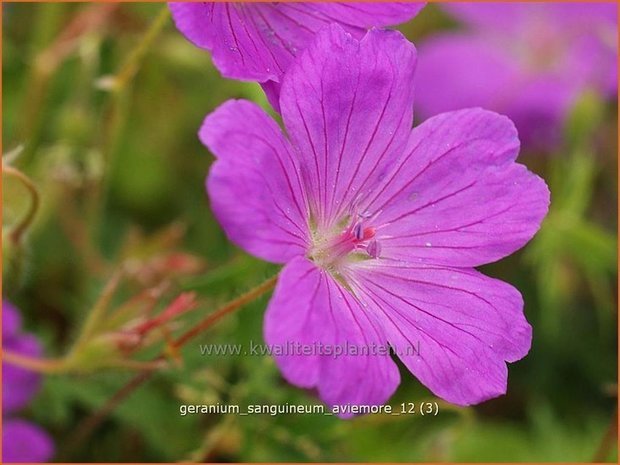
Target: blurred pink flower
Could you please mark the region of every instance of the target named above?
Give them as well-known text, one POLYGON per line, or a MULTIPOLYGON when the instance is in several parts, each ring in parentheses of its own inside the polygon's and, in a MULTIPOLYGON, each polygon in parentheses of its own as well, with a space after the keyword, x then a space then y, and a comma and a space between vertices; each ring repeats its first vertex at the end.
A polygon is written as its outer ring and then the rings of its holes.
POLYGON ((562 126, 573 105, 585 90, 594 90, 606 98, 617 94, 617 3, 602 3, 515 2, 511 3, 457 3, 441 4, 442 8, 466 25, 465 30, 437 33, 419 45, 420 57, 416 81, 416 107, 424 117, 464 107, 480 106, 508 115, 516 124, 522 141, 528 148, 550 150, 562 138, 562 126))
MULTIPOLYGON (((50 460, 54 451, 53 442, 47 433, 38 426, 26 420, 14 418, 14 414, 29 403, 36 394, 40 385, 40 377, 37 373, 2 362, 2 411, 3 415, 2 436, 2 463, 13 462, 44 462, 50 460)), ((21 332, 21 318, 18 310, 9 302, 3 299, 2 306, 2 330, 3 348, 24 355, 36 357, 41 355, 41 347, 35 337, 21 332)))

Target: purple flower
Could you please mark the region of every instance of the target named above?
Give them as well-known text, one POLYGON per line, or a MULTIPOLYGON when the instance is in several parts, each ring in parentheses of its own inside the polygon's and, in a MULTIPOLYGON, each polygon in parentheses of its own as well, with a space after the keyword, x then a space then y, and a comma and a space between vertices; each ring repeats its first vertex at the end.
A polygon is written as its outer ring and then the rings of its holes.
POLYGON ((299 57, 283 80, 280 103, 286 134, 258 106, 245 100, 228 101, 206 118, 199 137, 217 157, 206 181, 212 209, 230 239, 253 255, 285 265, 265 316, 264 335, 286 380, 301 387, 315 388, 326 404, 384 404, 399 384, 399 371, 388 353, 373 348, 391 346, 410 371, 436 394, 455 404, 468 405, 503 394, 507 387, 507 362, 513 362, 525 356, 531 344, 531 328, 524 317, 522 297, 514 287, 476 272, 473 267, 498 260, 520 248, 535 234, 548 209, 549 193, 544 182, 515 161, 520 148, 516 130, 508 118, 478 108, 439 115, 411 130, 413 98, 412 82, 417 53, 399 32, 371 30, 360 42, 335 24, 319 32, 316 41, 299 57))
POLYGON ((215 65, 224 76, 235 79, 261 82, 273 106, 277 107, 280 83, 284 74, 295 58, 312 40, 316 32, 327 24, 337 22, 356 37, 361 38, 367 29, 373 26, 387 26, 402 23, 415 16, 425 4, 421 2, 372 4, 366 3, 210 3, 204 2, 192 3, 169 3, 177 27, 189 40, 199 47, 211 50, 215 65))
MULTIPOLYGON (((25 406, 34 396, 40 386, 40 376, 36 373, 4 362, 2 366, 3 380, 3 412, 12 412, 25 406)), ((41 356, 41 346, 34 336, 21 333, 21 318, 17 309, 9 301, 3 300, 2 309, 3 335, 3 347, 13 352, 33 357, 41 356)))
POLYGON ((437 34, 420 45, 420 58, 416 81, 416 105, 424 116, 465 107, 478 105, 506 114, 515 122, 524 144, 533 149, 551 150, 561 138, 563 124, 572 106, 585 90, 593 90, 606 97, 615 95, 617 83, 617 5, 613 3, 544 3, 517 2, 513 3, 452 3, 441 6, 468 26, 467 30, 437 34))
MULTIPOLYGON (((2 454, 3 462, 40 462, 49 460, 53 454, 53 444, 47 433, 37 426, 27 421, 10 417, 17 411, 27 405, 36 394, 40 386, 40 378, 38 374, 33 372, 7 363, 2 363, 2 375, 3 449, 2 454)), ((21 332, 21 318, 19 312, 10 302, 3 300, 2 305, 2 326, 3 348, 19 354, 35 357, 41 356, 41 346, 34 336, 21 332)))
POLYGON ((47 433, 39 427, 27 421, 20 419, 9 419, 3 418, 2 433, 2 442, 3 446, 2 457, 4 463, 32 463, 45 462, 49 461, 53 454, 54 450, 54 445, 47 433))

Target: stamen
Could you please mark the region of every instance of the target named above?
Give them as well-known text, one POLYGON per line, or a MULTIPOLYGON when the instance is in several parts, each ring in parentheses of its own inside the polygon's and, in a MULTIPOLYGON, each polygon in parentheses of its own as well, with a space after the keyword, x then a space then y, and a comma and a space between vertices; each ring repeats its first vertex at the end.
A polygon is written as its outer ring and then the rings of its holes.
POLYGON ((362 240, 364 236, 364 231, 362 227, 362 223, 363 222, 359 221, 354 225, 353 230, 353 234, 356 240, 362 240))
POLYGON ((375 258, 375 259, 380 257, 379 256, 381 251, 381 246, 379 242, 375 239, 372 239, 367 246, 366 251, 370 257, 375 258))
POLYGON ((327 240, 321 244, 317 244, 311 255, 315 261, 319 262, 324 266, 333 266, 340 262, 353 253, 366 253, 372 258, 378 258, 381 252, 381 247, 379 242, 375 239, 376 233, 376 228, 371 226, 367 226, 369 222, 373 220, 376 215, 366 211, 362 213, 352 213, 351 217, 341 222, 341 232, 327 240), (347 222, 349 226, 345 226, 347 222))

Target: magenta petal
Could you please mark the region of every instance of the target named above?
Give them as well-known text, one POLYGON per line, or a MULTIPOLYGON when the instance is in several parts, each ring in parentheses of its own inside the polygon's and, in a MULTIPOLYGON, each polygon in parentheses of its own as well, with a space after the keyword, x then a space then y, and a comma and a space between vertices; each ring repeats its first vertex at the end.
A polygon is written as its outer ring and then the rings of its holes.
POLYGON ((576 102, 581 94, 580 87, 582 82, 577 82, 577 73, 572 73, 568 79, 563 76, 542 76, 522 83, 519 92, 519 98, 515 99, 504 109, 518 129, 520 138, 529 149, 548 151, 559 145, 564 137, 563 125, 572 107, 576 102))
POLYGON ((430 119, 413 130, 406 154, 399 162, 391 175, 386 177, 385 186, 373 195, 365 208, 372 212, 379 212, 377 219, 377 240, 381 241, 382 257, 453 266, 476 266, 497 260, 519 249, 535 234, 548 210, 549 192, 543 180, 513 161, 518 152, 519 143, 515 129, 509 119, 478 108, 443 114, 430 119))
POLYGON ((578 97, 582 89, 598 90, 605 97, 612 97, 618 94, 618 51, 617 47, 618 33, 618 28, 616 20, 617 15, 617 4, 609 4, 605 6, 612 7, 613 17, 605 22, 604 17, 598 19, 590 17, 591 23, 586 21, 587 16, 574 26, 588 29, 593 32, 589 34, 583 34, 573 39, 571 48, 566 51, 562 66, 561 78, 563 78, 563 85, 568 88, 572 95, 578 97))
POLYGON ((617 5, 610 3, 561 2, 503 3, 453 2, 441 6, 468 26, 465 32, 440 33, 420 44, 420 61, 416 83, 419 93, 416 97, 416 104, 422 114, 426 116, 471 106, 481 106, 507 115, 515 122, 523 142, 530 150, 551 152, 563 136, 563 126, 573 106, 585 91, 595 91, 606 97, 616 95, 617 88, 617 5))
POLYGON ((354 349, 385 346, 386 341, 381 327, 370 313, 346 290, 327 273, 303 257, 299 257, 288 263, 281 274, 275 292, 266 312, 264 333, 267 344, 275 351, 277 347, 292 349, 296 344, 316 348, 306 355, 300 355, 296 352, 280 355, 274 353, 274 357, 284 376, 290 383, 307 388, 317 388, 320 396, 329 406, 349 404, 360 405, 381 405, 390 397, 399 383, 398 369, 387 353, 374 352, 366 355, 354 354, 354 349), (339 356, 332 354, 338 350, 347 352, 339 356), (320 343, 323 351, 318 349, 320 343))
POLYGON ((2 430, 2 459, 3 463, 37 463, 48 462, 52 457, 54 453, 54 446, 52 441, 48 434, 38 426, 25 420, 17 419, 3 419, 2 430))
POLYGON ((563 124, 572 106, 585 88, 599 89, 607 94, 616 86, 615 60, 611 49, 589 35, 584 35, 557 58, 555 68, 533 72, 523 65, 522 61, 510 53, 510 37, 505 35, 490 38, 483 35, 469 35, 461 33, 448 33, 432 37, 420 45, 420 58, 415 78, 416 88, 416 109, 424 116, 475 106, 480 106, 509 116, 518 128, 520 137, 524 144, 531 149, 551 150, 563 136, 563 124))
POLYGON ((280 83, 273 81, 269 80, 260 84, 266 96, 268 101, 276 112, 280 112, 279 97, 280 99, 280 83))
POLYGON ((277 93, 277 84, 298 53, 302 51, 313 39, 318 30, 332 23, 339 23, 349 31, 361 37, 365 29, 375 26, 386 26, 403 22, 412 17, 423 7, 424 3, 397 3, 376 5, 359 3, 342 4, 288 3, 261 3, 225 2, 217 3, 197 2, 193 3, 173 2, 170 7, 177 28, 197 46, 211 50, 214 62, 223 75, 231 78, 264 82, 270 80, 274 81, 277 93))
POLYGON ((399 32, 372 30, 359 42, 336 24, 319 32, 314 43, 299 58, 287 74, 282 86, 280 102, 284 122, 293 144, 297 146, 306 168, 305 178, 310 198, 319 226, 329 225, 336 217, 336 213, 349 207, 358 198, 359 193, 372 187, 401 152, 411 128, 413 96, 412 82, 416 56, 414 47, 399 32))
POLYGON ((7 341, 19 333, 21 326, 21 316, 15 306, 8 301, 3 299, 2 304, 2 334, 3 342, 6 346, 7 341))
POLYGON ((514 101, 515 95, 520 89, 520 72, 516 61, 503 48, 487 38, 458 33, 446 33, 428 39, 419 46, 419 59, 415 77, 415 109, 425 117, 431 116, 444 112, 479 106, 497 111, 505 110, 506 106, 514 101))
MULTIPOLYGON (((3 412, 11 412, 20 409, 30 402, 39 389, 41 380, 40 374, 11 364, 7 362, 2 362, 2 406, 3 412)), ((33 336, 28 334, 21 334, 3 342, 3 347, 15 353, 31 357, 40 357, 42 352, 41 346, 37 339, 33 336)))
POLYGON ((616 23, 617 19, 617 4, 613 2, 472 2, 447 2, 441 4, 441 8, 445 10, 459 20, 473 27, 495 30, 503 34, 519 29, 524 30, 528 27, 539 22, 546 24, 558 25, 570 33, 572 27, 592 25, 596 22, 616 23))
POLYGON ((200 131, 200 139, 218 158, 211 169, 207 181, 207 188, 211 201, 212 210, 230 239, 238 245, 254 255, 274 262, 283 263, 295 256, 304 254, 308 243, 307 211, 296 158, 276 123, 256 105, 247 101, 228 101, 207 117, 200 131))
POLYGON ((513 31, 521 27, 523 23, 528 17, 528 10, 532 11, 532 8, 544 9, 548 8, 543 4, 536 4, 532 2, 448 2, 440 4, 441 8, 445 10, 459 20, 471 26, 492 29, 500 31, 504 33, 513 31))
POLYGON ((396 25, 407 21, 417 14, 425 5, 425 2, 406 2, 384 3, 375 3, 369 2, 365 3, 353 2, 341 3, 321 2, 310 4, 306 4, 310 8, 314 9, 322 13, 340 23, 355 26, 366 29, 373 27, 387 26, 396 25))
POLYGON ((216 3, 196 2, 170 2, 168 5, 172 15, 175 24, 179 31, 187 37, 192 43, 201 48, 206 48, 210 49, 213 46, 214 30, 210 23, 214 20, 214 9, 219 8, 216 3))
POLYGON ((523 314, 523 301, 518 291, 506 283, 486 277, 474 270, 414 266, 403 262, 371 261, 358 266, 354 272, 354 289, 369 305, 370 310, 381 316, 389 342, 396 347, 398 355, 411 372, 425 385, 441 398, 459 405, 474 404, 506 393, 507 373, 506 361, 513 362, 525 356, 531 346, 531 328, 523 314))
POLYGON ((229 3, 209 3, 205 2, 185 4, 174 2, 170 6, 177 28, 196 45, 211 50, 213 62, 224 76, 234 79, 264 81, 271 79, 278 80, 292 59, 291 54, 285 48, 272 45, 273 39, 267 40, 269 28, 253 10, 261 8, 253 4, 229 3))

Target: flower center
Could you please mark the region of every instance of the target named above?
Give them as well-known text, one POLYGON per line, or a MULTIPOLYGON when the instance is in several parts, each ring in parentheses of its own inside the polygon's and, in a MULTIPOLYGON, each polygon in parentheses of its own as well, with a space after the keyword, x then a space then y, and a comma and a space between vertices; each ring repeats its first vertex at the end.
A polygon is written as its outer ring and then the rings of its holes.
POLYGON ((358 214, 354 216, 348 216, 341 221, 335 231, 328 232, 324 234, 316 234, 314 244, 309 253, 310 258, 320 266, 326 269, 337 268, 348 259, 356 259, 379 258, 381 250, 380 244, 375 237, 376 233, 375 228, 369 225, 372 216, 365 214, 358 214))

